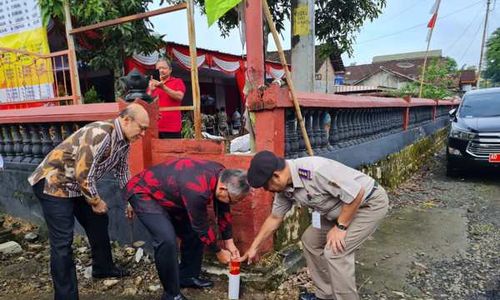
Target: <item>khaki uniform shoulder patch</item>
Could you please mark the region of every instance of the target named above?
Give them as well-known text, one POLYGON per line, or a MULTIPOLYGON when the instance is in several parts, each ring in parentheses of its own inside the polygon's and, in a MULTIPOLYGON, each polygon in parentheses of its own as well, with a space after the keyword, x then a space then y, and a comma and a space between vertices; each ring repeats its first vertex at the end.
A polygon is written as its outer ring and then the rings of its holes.
POLYGON ((299 168, 298 170, 298 174, 300 178, 306 179, 308 180, 312 180, 312 172, 310 170, 299 168))

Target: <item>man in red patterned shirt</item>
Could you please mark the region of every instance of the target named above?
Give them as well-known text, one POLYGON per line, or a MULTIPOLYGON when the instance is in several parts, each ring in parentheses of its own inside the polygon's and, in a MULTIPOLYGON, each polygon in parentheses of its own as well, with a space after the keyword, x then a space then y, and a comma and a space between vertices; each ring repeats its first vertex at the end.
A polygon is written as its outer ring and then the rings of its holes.
MULTIPOLYGON (((149 85, 149 93, 153 98, 158 97, 159 107, 171 107, 180 106, 185 93, 185 85, 181 79, 171 76, 172 70, 170 61, 160 59, 156 64, 156 68, 159 72, 160 77, 160 81, 151 78, 149 85)), ((182 116, 181 111, 167 111, 165 112, 160 112, 160 118, 158 122, 159 138, 182 138, 181 134, 182 124, 182 116)))
POLYGON ((173 299, 177 300, 186 299, 180 292, 180 287, 186 287, 205 288, 214 285, 211 281, 200 278, 201 266, 204 246, 216 254, 219 261, 225 264, 229 263, 231 258, 239 258, 240 254, 232 239, 232 219, 229 205, 239 201, 247 195, 250 189, 245 172, 234 169, 225 169, 223 165, 212 161, 183 158, 165 162, 144 170, 128 182, 125 196, 133 208, 127 211, 127 216, 132 219, 133 211, 152 236, 155 255, 155 262, 159 277, 164 289, 162 300, 173 299), (209 225, 207 207, 209 203, 213 205, 218 222, 218 227, 225 250, 218 247, 215 230, 209 225), (178 265, 178 252, 176 240, 176 236, 181 239, 180 256, 182 261, 178 265))

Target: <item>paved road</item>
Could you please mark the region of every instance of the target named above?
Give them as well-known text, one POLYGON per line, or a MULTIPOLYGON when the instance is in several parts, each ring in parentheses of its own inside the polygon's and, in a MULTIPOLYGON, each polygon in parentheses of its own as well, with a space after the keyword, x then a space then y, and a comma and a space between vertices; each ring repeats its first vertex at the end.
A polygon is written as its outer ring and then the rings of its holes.
POLYGON ((367 242, 359 254, 358 281, 364 299, 404 299, 500 299, 500 172, 485 171, 469 173, 466 177, 450 178, 445 177, 445 158, 442 152, 427 167, 390 196, 393 207, 389 216, 371 241, 367 242))

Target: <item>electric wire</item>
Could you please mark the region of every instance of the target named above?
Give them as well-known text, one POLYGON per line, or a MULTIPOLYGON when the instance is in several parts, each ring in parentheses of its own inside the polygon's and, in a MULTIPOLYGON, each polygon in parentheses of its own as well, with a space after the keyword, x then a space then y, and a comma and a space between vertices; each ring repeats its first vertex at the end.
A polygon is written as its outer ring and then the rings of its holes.
MULTIPOLYGON (((427 26, 428 22, 424 22, 426 23, 421 23, 404 29, 399 31, 395 32, 389 34, 376 37, 372 39, 367 40, 358 42, 357 44, 363 44, 375 41, 389 37, 400 34, 405 33, 409 31, 420 27, 427 26)), ((480 0, 460 9, 457 10, 451 13, 441 17, 438 17, 438 21, 446 18, 456 14, 476 5, 484 1, 480 0)))

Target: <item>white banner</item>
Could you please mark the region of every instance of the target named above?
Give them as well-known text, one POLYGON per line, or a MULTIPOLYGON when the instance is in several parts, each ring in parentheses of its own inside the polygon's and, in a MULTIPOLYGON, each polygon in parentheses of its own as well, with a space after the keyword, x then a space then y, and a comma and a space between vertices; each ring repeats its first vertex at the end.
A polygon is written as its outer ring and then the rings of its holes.
MULTIPOLYGON (((191 69, 191 60, 190 56, 182 54, 182 53, 175 49, 171 49, 173 54, 180 63, 185 67, 189 69, 191 69)), ((198 68, 204 64, 206 59, 205 55, 201 55, 197 57, 197 66, 198 68)))
POLYGON ((215 64, 217 66, 224 71, 231 73, 233 73, 237 71, 240 67, 240 62, 238 61, 235 62, 227 61, 222 60, 216 57, 213 57, 213 61, 215 64))
POLYGON ((275 79, 280 79, 284 77, 285 73, 284 69, 276 69, 272 67, 269 67, 269 72, 268 72, 271 77, 275 79))
POLYGON ((37 0, 0 0, 0 37, 35 29, 42 27, 42 23, 40 11, 37 0))
POLYGON ((146 55, 141 53, 139 54, 134 54, 133 57, 134 59, 142 64, 147 65, 155 65, 158 61, 159 57, 159 53, 157 50, 150 55, 146 55))

